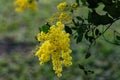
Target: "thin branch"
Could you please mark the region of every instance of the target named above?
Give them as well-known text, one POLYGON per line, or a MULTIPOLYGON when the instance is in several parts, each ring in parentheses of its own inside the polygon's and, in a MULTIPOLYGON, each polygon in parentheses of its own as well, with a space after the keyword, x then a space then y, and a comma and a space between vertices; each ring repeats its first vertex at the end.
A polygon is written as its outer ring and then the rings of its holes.
POLYGON ((120 46, 120 43, 110 41, 106 39, 104 35, 102 35, 102 36, 106 42, 116 45, 120 46))
POLYGON ((95 40, 96 40, 101 36, 111 27, 113 23, 120 19, 120 18, 118 18, 111 23, 110 24, 101 34, 102 35, 97 36, 95 40))

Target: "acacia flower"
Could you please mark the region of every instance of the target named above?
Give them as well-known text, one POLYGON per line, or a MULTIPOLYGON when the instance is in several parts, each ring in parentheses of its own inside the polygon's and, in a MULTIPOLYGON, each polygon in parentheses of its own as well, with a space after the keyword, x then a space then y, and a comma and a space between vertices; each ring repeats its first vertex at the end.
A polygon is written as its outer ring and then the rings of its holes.
POLYGON ((53 14, 53 16, 51 18, 50 17, 48 21, 50 24, 53 24, 56 23, 57 21, 61 21, 63 24, 71 24, 72 23, 73 16, 71 11, 71 7, 69 7, 69 5, 68 6, 66 2, 63 2, 57 5, 57 9, 60 10, 58 12, 53 14), (66 7, 67 7, 67 8, 66 7), (65 8, 66 8, 66 9, 65 8))
POLYGON ((57 8, 58 10, 62 11, 67 7, 67 3, 65 2, 63 2, 59 4, 58 3, 57 8))
POLYGON ((67 11, 63 12, 58 13, 60 12, 58 12, 54 14, 51 18, 49 18, 48 22, 51 24, 53 24, 57 22, 58 21, 60 21, 65 24, 71 24, 72 22, 73 17, 71 12, 67 11))
POLYGON ((36 10, 37 8, 37 4, 36 0, 17 0, 14 2, 14 6, 18 7, 14 10, 17 12, 21 12, 26 9, 28 8, 32 10, 36 10))
POLYGON ((72 61, 71 63, 72 57, 70 55, 71 51, 70 46, 70 40, 69 35, 70 37, 69 33, 67 33, 63 30, 64 28, 64 24, 60 23, 62 22, 57 22, 56 25, 52 25, 47 33, 42 32, 37 35, 38 42, 39 40, 42 43, 41 46, 40 45, 35 55, 38 56, 38 57, 40 61, 40 65, 43 65, 44 63, 49 61, 52 60, 53 68, 53 69, 59 78, 60 77, 62 76, 62 67, 63 65, 67 67, 71 65, 72 65, 72 61))
POLYGON ((70 12, 62 12, 59 17, 59 20, 62 22, 72 21, 72 16, 70 16, 70 12))

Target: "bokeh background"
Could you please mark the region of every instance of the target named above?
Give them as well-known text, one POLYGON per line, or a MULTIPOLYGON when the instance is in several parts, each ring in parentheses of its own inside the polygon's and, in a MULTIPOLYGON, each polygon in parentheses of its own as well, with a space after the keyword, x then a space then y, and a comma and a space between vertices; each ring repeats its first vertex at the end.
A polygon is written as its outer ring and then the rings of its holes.
MULTIPOLYGON (((120 46, 118 46, 111 44, 107 42, 102 38, 98 38, 96 45, 93 46, 90 50, 91 54, 93 55, 89 58, 87 59, 83 58, 85 57, 85 53, 88 47, 88 43, 84 41, 78 44, 77 45, 73 39, 71 39, 71 48, 73 51, 71 55, 72 55, 73 59, 73 64, 72 66, 68 68, 64 68, 62 78, 58 79, 53 70, 52 71, 52 66, 50 62, 46 63, 44 66, 40 66, 38 60, 36 56, 34 56, 34 51, 37 44, 38 44, 35 38, 35 37, 39 31, 38 28, 39 27, 46 22, 49 17, 51 17, 52 14, 57 11, 55 6, 60 2, 64 0, 40 0, 39 3, 39 11, 35 12, 27 10, 21 13, 16 13, 14 10, 13 1, 15 0, 0 0, 0 80, 87 80, 87 76, 88 77, 92 80, 120 80, 120 46), (78 64, 84 65, 86 69, 94 71, 94 73, 86 76, 83 71, 78 66, 78 64)), ((116 21, 112 26, 113 29, 120 31, 120 21, 116 21)), ((111 40, 113 36, 112 37, 112 33, 109 32, 111 31, 107 31, 106 35, 109 40, 111 40)), ((80 13, 82 14, 86 13, 85 9, 83 9, 84 11, 80 13)))

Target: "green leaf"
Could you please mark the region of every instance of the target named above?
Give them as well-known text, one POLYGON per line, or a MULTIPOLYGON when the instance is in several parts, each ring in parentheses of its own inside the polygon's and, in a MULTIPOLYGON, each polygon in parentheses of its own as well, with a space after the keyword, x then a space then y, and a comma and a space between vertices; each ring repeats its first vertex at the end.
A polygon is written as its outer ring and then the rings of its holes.
POLYGON ((89 22, 97 26, 100 25, 105 25, 109 24, 113 22, 113 19, 109 17, 107 13, 105 15, 101 15, 95 12, 97 11, 93 10, 93 12, 89 12, 88 21, 89 22))
POLYGON ((94 74, 94 71, 90 70, 88 70, 89 73, 94 74))
POLYGON ((112 5, 112 0, 102 0, 102 2, 106 5, 112 5))
POLYGON ((88 4, 86 2, 88 1, 85 0, 81 0, 82 4, 84 5, 88 4))
POLYGON ((88 38, 90 39, 88 39, 90 43, 93 43, 95 39, 93 36, 89 36, 88 38))
POLYGON ((83 21, 83 19, 79 16, 76 17, 76 18, 81 21, 83 21))
POLYGON ((77 43, 81 42, 83 37, 83 33, 79 34, 76 40, 76 44, 77 43))
POLYGON ((120 5, 119 7, 120 4, 116 5, 116 3, 115 3, 111 5, 105 5, 104 9, 103 10, 108 12, 108 14, 110 14, 113 18, 117 18, 120 17, 120 5))
POLYGON ((101 23, 100 24, 104 25, 109 24, 113 22, 113 19, 108 16, 108 14, 101 16, 101 23))
POLYGON ((74 38, 75 40, 77 37, 77 35, 75 35, 74 38))
POLYGON ((98 2, 99 4, 100 0, 87 0, 87 1, 89 5, 88 7, 90 8, 94 8, 98 7, 98 2))
POLYGON ((77 30, 78 35, 81 35, 83 33, 83 29, 82 26, 79 25, 79 28, 77 30))
POLYGON ((116 39, 119 40, 120 40, 120 35, 116 35, 116 39))
POLYGON ((46 33, 47 33, 50 27, 47 25, 42 25, 44 26, 40 27, 39 28, 40 33, 42 31, 46 33))
POLYGON ((96 29, 95 31, 95 35, 98 36, 100 32, 99 33, 99 29, 96 29))
POLYGON ((73 19, 72 21, 75 26, 75 27, 79 26, 79 22, 77 22, 73 19))
POLYGON ((72 34, 72 32, 71 28, 70 28, 67 26, 65 26, 65 31, 70 34, 72 34))
POLYGON ((88 75, 88 71, 84 70, 85 75, 88 75))
POLYGON ((85 59, 88 59, 91 55, 90 51, 89 53, 88 51, 85 56, 85 59))
POLYGON ((79 0, 76 0, 76 2, 78 5, 79 7, 80 3, 79 5, 79 0))
POLYGON ((85 70, 84 66, 80 64, 79 63, 79 68, 83 70, 85 70))

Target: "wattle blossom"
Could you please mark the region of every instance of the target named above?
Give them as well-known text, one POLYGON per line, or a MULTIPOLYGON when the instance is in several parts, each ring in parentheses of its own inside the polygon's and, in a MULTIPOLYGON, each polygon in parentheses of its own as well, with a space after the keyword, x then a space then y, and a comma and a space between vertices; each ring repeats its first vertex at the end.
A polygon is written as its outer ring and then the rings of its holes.
POLYGON ((49 61, 52 60, 53 68, 53 69, 59 78, 60 77, 62 76, 62 69, 63 65, 67 67, 71 65, 72 65, 72 61, 71 63, 72 57, 70 55, 71 51, 72 52, 70 48, 70 40, 69 36, 70 37, 69 33, 67 33, 63 30, 64 28, 64 24, 60 23, 62 22, 57 22, 56 25, 52 25, 50 28, 50 30, 46 33, 42 32, 37 35, 37 38, 40 43, 41 41, 41 47, 40 45, 35 55, 38 56, 38 57, 40 61, 40 65, 43 65, 44 63, 49 61))
POLYGON ((26 9, 28 8, 32 10, 36 10, 37 8, 37 4, 36 0, 17 0, 14 2, 14 6, 16 6, 15 12, 16 11, 17 12, 21 12, 26 9))
POLYGON ((65 2, 63 2, 59 4, 58 3, 57 8, 58 10, 62 11, 67 7, 67 3, 65 2))

